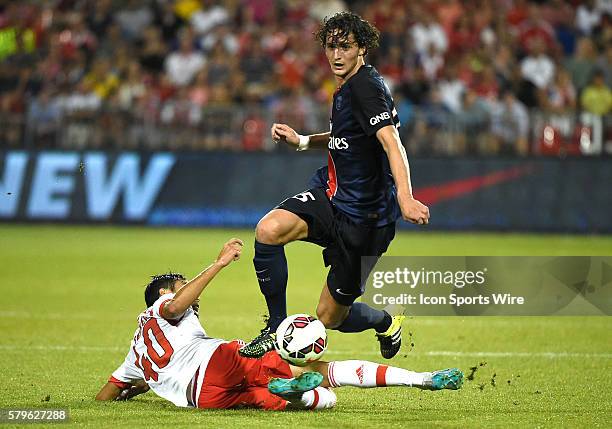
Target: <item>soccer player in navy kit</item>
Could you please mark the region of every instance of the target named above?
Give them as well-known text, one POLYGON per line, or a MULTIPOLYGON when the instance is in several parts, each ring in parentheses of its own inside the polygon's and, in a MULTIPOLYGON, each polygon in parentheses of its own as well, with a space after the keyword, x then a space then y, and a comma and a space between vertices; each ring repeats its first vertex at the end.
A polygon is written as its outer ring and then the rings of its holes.
POLYGON ((328 165, 318 170, 310 184, 310 189, 286 200, 263 217, 257 225, 254 263, 256 274, 270 313, 268 324, 259 335, 239 351, 242 356, 257 358, 274 349, 275 329, 286 316, 286 288, 288 272, 283 245, 299 239, 323 246, 324 265, 331 266, 316 311, 318 317, 327 328, 347 332, 359 332, 369 329, 375 329, 383 358, 392 358, 400 350, 402 315, 393 315, 354 301, 364 293, 364 280, 374 266, 361 266, 361 256, 382 256, 395 235, 395 223, 398 217, 413 223, 428 224, 429 208, 413 198, 407 156, 398 134, 399 121, 390 92, 379 73, 363 60, 369 50, 378 46, 379 34, 377 29, 354 13, 340 12, 324 20, 316 36, 322 45, 338 84, 331 111, 331 131, 303 137, 286 124, 273 124, 271 130, 272 138, 297 147, 298 151, 315 147, 328 148, 328 165))

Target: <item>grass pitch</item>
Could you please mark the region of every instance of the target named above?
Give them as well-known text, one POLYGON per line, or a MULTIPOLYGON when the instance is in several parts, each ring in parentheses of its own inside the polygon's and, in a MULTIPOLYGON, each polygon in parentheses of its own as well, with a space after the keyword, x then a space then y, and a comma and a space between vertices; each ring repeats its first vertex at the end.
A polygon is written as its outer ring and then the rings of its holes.
MULTIPOLYGON (((234 235, 246 241, 243 259, 220 274, 202 295, 201 320, 210 336, 250 339, 258 330, 265 307, 251 268, 253 231, 1 225, 0 230, 0 276, 2 284, 0 316, 2 379, 0 386, 0 408, 44 407, 70 409, 71 425, 98 427, 324 427, 347 428, 426 426, 477 427, 611 427, 612 394, 612 320, 608 317, 423 317, 407 319, 405 345, 391 364, 421 371, 456 366, 472 376, 460 391, 422 392, 415 389, 394 388, 370 390, 351 388, 337 389, 338 408, 322 412, 266 412, 254 410, 229 410, 207 411, 177 408, 150 392, 127 403, 97 403, 92 399, 110 374, 123 360, 135 327, 135 318, 143 307, 143 287, 149 275, 173 268, 191 277, 213 260, 223 241, 234 235)), ((399 233, 390 248, 389 255, 606 255, 612 252, 612 237, 438 233, 399 233)), ((313 312, 325 277, 319 247, 296 242, 287 248, 290 270, 288 301, 290 312, 313 312)), ((343 334, 331 332, 327 360, 355 358, 380 361, 373 333, 343 334)))

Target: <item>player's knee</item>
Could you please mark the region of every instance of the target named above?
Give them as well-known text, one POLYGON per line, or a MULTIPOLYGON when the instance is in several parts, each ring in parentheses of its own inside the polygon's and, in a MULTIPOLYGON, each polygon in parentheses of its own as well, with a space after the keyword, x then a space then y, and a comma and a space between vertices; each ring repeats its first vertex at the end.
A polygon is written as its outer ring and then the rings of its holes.
POLYGON ((284 228, 280 221, 272 217, 269 218, 265 217, 261 219, 257 225, 255 233, 256 239, 259 242, 265 244, 274 245, 287 244, 283 242, 284 228))

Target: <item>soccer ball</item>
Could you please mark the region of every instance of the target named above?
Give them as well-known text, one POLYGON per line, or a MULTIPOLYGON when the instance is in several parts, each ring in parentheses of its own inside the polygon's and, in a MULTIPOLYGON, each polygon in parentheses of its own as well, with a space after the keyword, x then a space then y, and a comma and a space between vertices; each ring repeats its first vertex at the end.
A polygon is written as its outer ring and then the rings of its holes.
POLYGON ((281 358, 296 366, 303 366, 309 363, 320 359, 327 347, 327 337, 325 328, 322 322, 307 314, 297 314, 289 316, 283 320, 277 329, 276 334, 276 340, 277 350, 281 358))

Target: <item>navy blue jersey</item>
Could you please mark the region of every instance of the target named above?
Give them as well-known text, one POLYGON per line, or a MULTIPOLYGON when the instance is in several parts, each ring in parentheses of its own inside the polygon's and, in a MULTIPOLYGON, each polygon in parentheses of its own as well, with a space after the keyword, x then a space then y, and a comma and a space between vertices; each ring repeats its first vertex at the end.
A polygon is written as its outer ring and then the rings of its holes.
POLYGON ((328 166, 319 170, 311 183, 326 188, 327 195, 336 207, 357 223, 379 226, 383 226, 396 221, 400 213, 396 198, 395 186, 386 154, 375 134, 381 128, 388 125, 399 127, 399 121, 392 97, 384 81, 374 67, 365 64, 341 86, 334 96, 331 118, 331 128, 328 149, 328 166))

